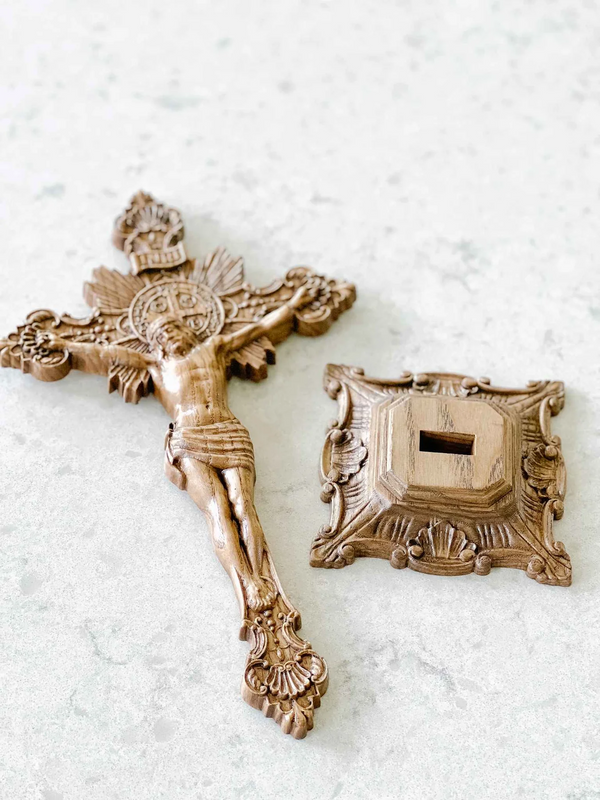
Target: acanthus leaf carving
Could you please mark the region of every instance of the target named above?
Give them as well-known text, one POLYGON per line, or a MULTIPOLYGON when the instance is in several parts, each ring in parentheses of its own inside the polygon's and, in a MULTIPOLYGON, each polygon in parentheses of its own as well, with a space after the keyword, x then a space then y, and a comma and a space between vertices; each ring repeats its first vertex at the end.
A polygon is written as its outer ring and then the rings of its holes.
POLYGON ((542 442, 536 445, 530 445, 523 456, 523 470, 529 483, 536 491, 542 501, 551 500, 563 500, 565 495, 566 471, 562 454, 557 444, 546 444, 542 442))
POLYGON ((332 445, 329 460, 329 468, 326 476, 328 480, 337 483, 347 483, 349 479, 360 471, 368 455, 368 451, 361 439, 357 437, 349 429, 340 429, 336 427, 331 430, 328 435, 332 445))

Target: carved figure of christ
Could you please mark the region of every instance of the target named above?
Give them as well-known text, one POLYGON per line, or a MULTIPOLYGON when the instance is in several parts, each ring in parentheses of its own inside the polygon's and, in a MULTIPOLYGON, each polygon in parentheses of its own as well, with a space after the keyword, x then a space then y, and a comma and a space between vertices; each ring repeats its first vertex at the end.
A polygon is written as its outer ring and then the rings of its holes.
POLYGON ((231 354, 283 324, 291 322, 295 312, 314 300, 317 289, 303 284, 291 299, 259 321, 228 335, 213 335, 202 342, 178 317, 166 315, 156 318, 148 332, 150 351, 146 354, 122 346, 68 341, 49 331, 38 333, 38 344, 53 352, 66 350, 90 360, 101 360, 123 366, 149 370, 153 380, 155 394, 174 421, 174 430, 201 431, 209 427, 223 440, 215 443, 223 456, 216 460, 214 453, 200 449, 181 456, 179 469, 174 466, 167 472, 175 484, 186 490, 208 519, 215 552, 234 583, 241 605, 256 611, 263 611, 273 604, 278 591, 270 577, 263 575, 266 546, 264 534, 254 504, 255 473, 249 436, 227 405, 227 366, 231 354), (238 452, 226 439, 233 430, 245 439, 238 452))
POLYGON ((80 319, 46 310, 33 311, 16 331, 0 341, 0 366, 17 368, 45 382, 63 379, 72 368, 107 375, 109 391, 118 390, 126 401, 135 403, 153 391, 173 420, 165 441, 165 472, 180 489, 186 490, 208 519, 215 551, 233 581, 242 614, 241 638, 251 644, 241 688, 243 698, 298 739, 313 727, 314 712, 327 688, 328 674, 324 660, 297 634, 301 617, 281 587, 254 504, 254 453, 249 434, 227 406, 227 381, 231 375, 258 381, 267 377, 267 364, 275 363, 275 345, 294 332, 308 336, 322 335, 355 300, 355 286, 319 275, 305 267, 294 268, 265 288, 255 288, 244 280, 243 261, 218 248, 202 262, 188 257, 183 244, 183 224, 178 211, 155 201, 151 196, 140 191, 114 225, 113 242, 128 255, 132 271, 127 274, 101 267, 93 271, 93 280, 84 286, 84 297, 93 310, 88 318, 80 319))

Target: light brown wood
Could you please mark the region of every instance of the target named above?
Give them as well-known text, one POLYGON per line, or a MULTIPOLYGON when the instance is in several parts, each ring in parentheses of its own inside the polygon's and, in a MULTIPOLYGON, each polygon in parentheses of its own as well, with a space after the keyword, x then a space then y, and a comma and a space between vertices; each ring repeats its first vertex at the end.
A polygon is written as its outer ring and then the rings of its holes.
POLYGON ((389 559, 393 567, 440 575, 488 574, 492 566, 518 567, 540 583, 567 586, 571 583, 571 563, 562 543, 553 540, 552 521, 563 517, 566 474, 559 437, 551 434, 550 418, 564 407, 564 388, 561 382, 533 381, 524 389, 494 388, 488 379, 449 374, 403 374, 397 381, 368 378, 360 368, 330 365, 325 370, 325 391, 339 403, 339 415, 327 433, 321 464, 322 500, 332 504, 331 523, 322 528, 312 546, 311 565, 342 568, 361 555, 389 559))
POLYGON ((476 401, 468 404, 456 397, 420 395, 396 398, 377 407, 374 420, 374 435, 380 443, 381 453, 377 467, 378 480, 405 499, 422 500, 429 505, 434 491, 445 497, 456 496, 461 504, 477 504, 491 495, 501 495, 510 490, 510 476, 514 472, 512 461, 511 432, 507 430, 508 422, 491 404, 476 401), (458 452, 465 441, 470 444, 470 454, 458 452), (439 450, 432 449, 434 441, 438 443, 439 450))
POLYGON ((16 332, 0 342, 0 366, 17 368, 47 382, 64 378, 71 368, 108 375, 109 391, 118 390, 128 403, 154 392, 173 420, 165 441, 165 471, 178 488, 185 489, 208 519, 216 554, 233 581, 243 618, 240 636, 252 644, 242 684, 242 698, 277 721, 285 732, 301 739, 313 725, 313 714, 327 688, 328 674, 325 662, 297 633, 301 617, 282 590, 254 504, 254 453, 248 432, 234 416, 227 404, 227 379, 231 374, 257 381, 267 377, 267 364, 275 363, 274 345, 294 331, 307 336, 321 335, 356 298, 353 285, 328 279, 307 268, 295 268, 263 290, 244 283, 243 262, 220 248, 200 263, 188 258, 183 245, 183 226, 178 212, 154 201, 150 195, 138 193, 115 225, 114 243, 128 254, 133 271, 127 275, 102 267, 94 270, 93 281, 85 285, 84 296, 93 309, 88 319, 77 319, 45 310, 33 312, 16 332))

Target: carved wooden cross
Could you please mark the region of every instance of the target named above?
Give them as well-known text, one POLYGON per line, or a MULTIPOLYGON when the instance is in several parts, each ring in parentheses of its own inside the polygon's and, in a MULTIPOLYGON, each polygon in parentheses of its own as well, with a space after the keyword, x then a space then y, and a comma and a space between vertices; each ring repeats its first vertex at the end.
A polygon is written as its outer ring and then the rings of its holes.
POLYGON ((109 392, 118 390, 126 401, 135 403, 153 391, 173 419, 166 437, 165 469, 168 476, 180 489, 186 489, 208 520, 216 553, 233 581, 243 618, 240 637, 252 645, 242 683, 242 697, 250 704, 276 720, 285 732, 302 739, 313 726, 313 713, 327 687, 327 668, 323 659, 295 634, 300 627, 300 615, 287 598, 275 570, 254 505, 254 456, 248 433, 227 406, 227 379, 233 374, 256 381, 267 377, 267 365, 275 362, 274 346, 294 331, 307 336, 321 335, 355 299, 355 287, 317 275, 308 268, 295 268, 263 290, 244 282, 243 261, 218 248, 202 262, 187 257, 182 240, 184 232, 180 214, 140 192, 116 221, 112 240, 129 258, 133 270, 127 275, 100 266, 84 289, 84 297, 93 310, 84 320, 42 309, 29 315, 24 325, 0 343, 0 366, 17 368, 45 382, 61 379, 73 368, 107 375, 109 392))

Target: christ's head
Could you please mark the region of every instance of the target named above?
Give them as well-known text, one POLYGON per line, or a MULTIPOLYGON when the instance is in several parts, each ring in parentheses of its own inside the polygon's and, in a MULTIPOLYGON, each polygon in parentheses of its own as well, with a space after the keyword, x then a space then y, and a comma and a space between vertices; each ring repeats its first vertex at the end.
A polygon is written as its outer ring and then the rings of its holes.
POLYGON ((172 357, 177 358, 185 357, 198 343, 198 339, 195 333, 178 317, 170 315, 163 315, 154 320, 147 329, 147 337, 151 350, 158 353, 162 356, 168 358, 172 357))

